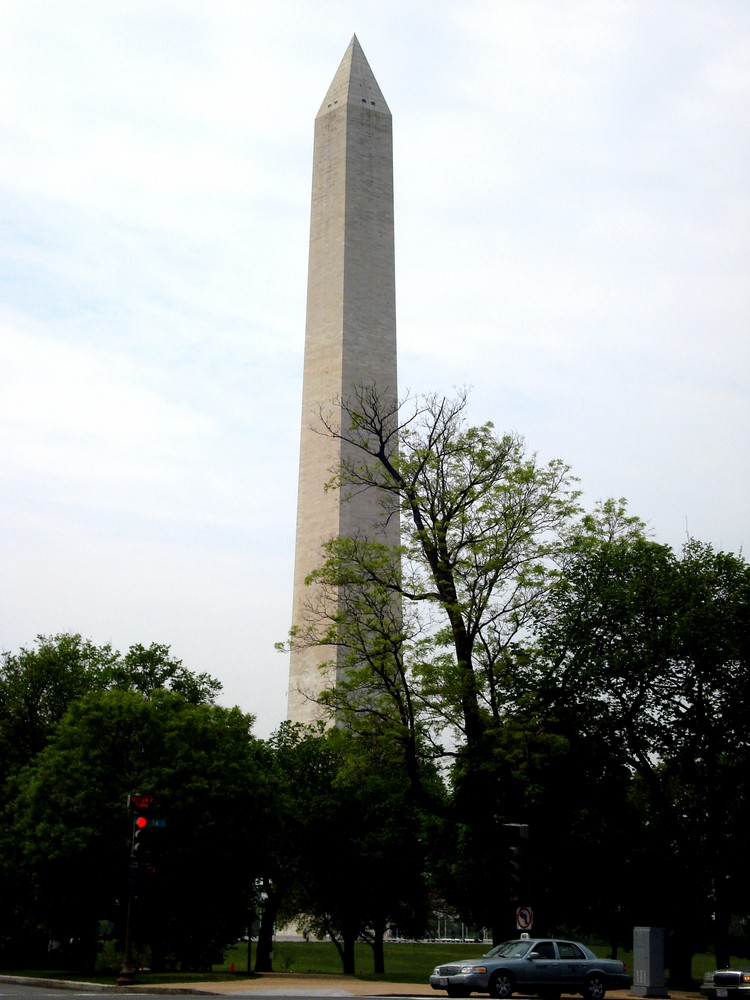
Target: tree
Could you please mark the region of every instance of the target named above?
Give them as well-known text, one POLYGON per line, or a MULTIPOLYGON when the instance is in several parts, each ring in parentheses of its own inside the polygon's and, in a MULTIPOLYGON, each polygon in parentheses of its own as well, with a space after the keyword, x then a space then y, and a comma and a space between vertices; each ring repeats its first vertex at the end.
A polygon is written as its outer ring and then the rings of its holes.
MULTIPOLYGON (((184 701, 195 705, 212 703, 222 685, 207 674, 192 673, 170 655, 168 646, 157 644, 132 646, 124 656, 107 644, 98 646, 76 634, 60 634, 53 636, 38 636, 35 644, 16 653, 4 652, 0 658, 0 809, 14 816, 8 804, 18 792, 18 773, 35 761, 52 740, 71 706, 87 694, 117 689, 150 696, 161 690, 180 692, 184 701)), ((23 882, 18 862, 19 850, 12 820, 0 830, 0 893, 5 903, 0 914, 0 949, 4 941, 11 941, 12 953, 17 959, 21 952, 20 930, 23 924, 28 886, 23 882)))
POLYGON ((747 769, 750 762, 750 730, 745 709, 750 693, 748 642, 750 619, 750 568, 740 556, 714 552, 710 546, 689 539, 680 556, 645 537, 641 523, 627 516, 624 504, 607 503, 572 535, 559 583, 550 594, 541 619, 540 654, 529 680, 548 713, 571 724, 586 720, 586 739, 605 758, 632 775, 631 798, 644 820, 629 884, 638 895, 631 901, 637 922, 663 923, 672 929, 670 969, 674 983, 690 981, 690 956, 714 932, 718 960, 728 960, 727 930, 733 906, 744 912, 744 902, 736 889, 742 851, 747 851, 747 769))
POLYGON ((3 652, 0 664, 0 757, 6 768, 3 778, 15 767, 25 764, 37 753, 42 750, 54 728, 63 716, 71 703, 92 689, 103 689, 108 668, 114 654, 109 647, 96 647, 79 635, 62 634, 54 637, 37 636, 36 648, 22 648, 18 654, 3 652))
POLYGON ((523 645, 532 613, 550 586, 564 528, 577 511, 577 492, 569 468, 559 460, 540 465, 517 435, 498 436, 490 423, 477 427, 466 426, 466 393, 451 401, 434 396, 414 400, 410 413, 385 410, 375 390, 363 386, 353 399, 338 400, 335 409, 321 414, 324 432, 349 443, 362 460, 346 460, 330 481, 346 496, 364 490, 378 490, 384 517, 401 516, 402 547, 394 551, 370 537, 334 538, 326 547, 324 565, 309 578, 312 626, 292 636, 292 642, 324 644, 345 649, 349 675, 325 696, 335 716, 358 731, 386 733, 402 747, 407 773, 423 801, 444 812, 445 802, 432 797, 424 777, 424 759, 453 757, 453 814, 467 828, 466 849, 480 867, 494 858, 504 819, 493 796, 487 794, 486 776, 497 735, 505 723, 510 689, 524 656, 523 645))
POLYGON ((195 704, 212 703, 221 688, 220 682, 206 674, 195 674, 169 655, 169 646, 153 643, 148 647, 134 644, 124 656, 108 644, 98 646, 76 634, 63 633, 53 636, 38 635, 34 648, 23 648, 16 654, 6 651, 0 658, 0 766, 6 769, 0 776, 1 781, 15 767, 26 763, 41 750, 73 701, 91 691, 113 689, 137 691, 147 695, 158 689, 174 690, 182 694, 185 700, 195 704))
POLYGON ((263 746, 264 774, 272 790, 273 808, 266 823, 259 832, 262 840, 259 850, 262 863, 259 873, 259 897, 256 902, 259 913, 259 928, 255 972, 272 971, 272 945, 274 929, 277 923, 290 923, 296 920, 300 910, 297 888, 307 880, 307 856, 315 853, 317 842, 312 838, 310 826, 317 822, 320 811, 320 800, 325 794, 331 780, 331 764, 323 734, 294 723, 284 722, 263 746))
POLYGON ((269 833, 275 845, 266 855, 272 866, 263 874, 273 912, 319 937, 330 936, 339 953, 344 973, 354 974, 354 944, 361 937, 373 946, 375 972, 384 972, 383 936, 390 925, 423 930, 427 895, 425 872, 425 819, 416 807, 409 786, 382 744, 375 747, 343 729, 311 729, 286 723, 272 738, 275 768, 274 825, 269 833))
POLYGON ((255 830, 265 821, 264 777, 256 762, 256 743, 251 734, 252 716, 216 706, 191 704, 176 692, 156 690, 149 697, 131 690, 92 691, 72 704, 45 747, 15 778, 4 818, 7 825, 4 865, 17 869, 24 892, 17 914, 56 937, 79 940, 89 965, 94 958, 97 922, 105 918, 122 927, 127 890, 132 818, 126 806, 128 792, 154 793, 165 828, 147 831, 148 839, 137 872, 131 872, 138 902, 137 939, 140 947, 150 946, 153 967, 209 968, 227 945, 245 933, 248 895, 253 876, 255 830))
MULTIPOLYGON (((468 742, 481 741, 485 713, 500 719, 508 652, 549 582, 549 559, 559 548, 559 532, 578 508, 570 469, 558 460, 542 466, 526 454, 523 440, 514 435, 496 436, 492 425, 465 427, 466 394, 450 400, 433 397, 415 401, 412 413, 398 425, 395 414, 382 412, 377 393, 363 388, 354 400, 339 402, 341 420, 323 417, 327 432, 359 448, 363 462, 345 462, 331 482, 349 491, 375 489, 382 497, 385 517, 397 509, 402 516, 403 548, 396 554, 369 538, 334 538, 327 548, 328 560, 312 580, 353 592, 355 600, 370 601, 371 609, 365 612, 366 628, 355 622, 359 634, 349 635, 341 615, 334 620, 328 633, 310 632, 299 639, 347 645, 350 639, 357 654, 359 637, 384 636, 397 623, 399 611, 388 616, 383 594, 394 595, 409 608, 410 678, 431 721, 468 742)), ((390 659, 394 649, 385 647, 390 659)))
POLYGON ((345 902, 344 913, 356 915, 360 937, 373 947, 374 973, 385 973, 383 942, 388 927, 398 927, 417 936, 423 932, 426 922, 428 895, 427 867, 429 834, 433 825, 417 806, 412 790, 392 749, 382 741, 365 740, 347 729, 332 729, 326 737, 332 746, 338 766, 333 785, 333 804, 338 817, 333 829, 343 830, 344 857, 332 863, 341 870, 339 899, 332 898, 326 912, 318 906, 317 910, 332 927, 345 924, 339 917, 341 900, 345 902))

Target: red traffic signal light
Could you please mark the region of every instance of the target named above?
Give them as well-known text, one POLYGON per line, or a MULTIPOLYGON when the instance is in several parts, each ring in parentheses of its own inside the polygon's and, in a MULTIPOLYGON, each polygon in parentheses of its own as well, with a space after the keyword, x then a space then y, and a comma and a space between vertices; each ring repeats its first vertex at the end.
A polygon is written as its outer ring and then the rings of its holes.
POLYGON ((135 858, 139 853, 143 846, 146 828, 150 825, 147 817, 143 815, 138 815, 134 817, 132 835, 131 856, 135 858))

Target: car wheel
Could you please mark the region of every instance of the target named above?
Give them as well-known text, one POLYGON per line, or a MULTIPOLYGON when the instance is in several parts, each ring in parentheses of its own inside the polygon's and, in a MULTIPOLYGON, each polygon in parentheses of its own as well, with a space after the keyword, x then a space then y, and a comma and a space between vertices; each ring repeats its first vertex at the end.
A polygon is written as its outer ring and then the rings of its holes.
POLYGON ((585 981, 582 993, 584 1000, 603 1000, 606 992, 606 984, 604 978, 598 974, 594 974, 585 981))
POLYGON ((494 974, 490 982, 489 987, 490 995, 498 1000, 507 1000, 512 994, 514 990, 515 984, 511 975, 504 971, 499 971, 494 974))

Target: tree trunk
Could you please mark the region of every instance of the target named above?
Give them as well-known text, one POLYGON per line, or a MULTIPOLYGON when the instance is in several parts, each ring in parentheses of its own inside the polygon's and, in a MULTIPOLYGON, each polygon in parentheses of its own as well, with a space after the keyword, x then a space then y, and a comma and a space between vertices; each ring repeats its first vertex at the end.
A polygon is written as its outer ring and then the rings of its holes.
POLYGON ((342 959, 343 967, 343 973, 346 975, 355 975, 355 951, 354 947, 356 939, 356 934, 345 933, 343 941, 342 959))
POLYGON ((256 950, 255 972, 273 972, 273 933, 276 915, 276 905, 269 896, 262 908, 256 950))
POLYGON ((384 946, 385 922, 378 922, 373 929, 373 938, 372 942, 374 969, 374 973, 381 975, 385 973, 384 946))

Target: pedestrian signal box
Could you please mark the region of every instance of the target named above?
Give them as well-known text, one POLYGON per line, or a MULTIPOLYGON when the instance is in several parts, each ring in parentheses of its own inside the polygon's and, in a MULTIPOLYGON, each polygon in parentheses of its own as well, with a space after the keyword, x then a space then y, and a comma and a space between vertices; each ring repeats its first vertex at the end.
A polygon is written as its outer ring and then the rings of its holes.
POLYGON ((155 804, 156 800, 155 796, 136 793, 128 794, 128 807, 140 811, 144 811, 150 809, 155 804))

